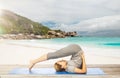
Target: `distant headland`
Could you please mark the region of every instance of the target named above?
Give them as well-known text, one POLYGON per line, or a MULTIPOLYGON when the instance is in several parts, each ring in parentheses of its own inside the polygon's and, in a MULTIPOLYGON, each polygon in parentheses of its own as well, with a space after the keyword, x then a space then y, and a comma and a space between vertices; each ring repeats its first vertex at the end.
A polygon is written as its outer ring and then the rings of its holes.
POLYGON ((58 29, 59 30, 53 30, 49 28, 48 27, 41 24, 42 23, 35 22, 25 17, 19 15, 10 11, 6 10, 2 10, 2 14, 0 16, 0 39, 12 39, 16 40, 17 39, 44 39, 48 38, 46 39, 53 38, 59 38, 72 37, 77 36, 77 32, 75 31, 68 32, 62 31, 58 29))

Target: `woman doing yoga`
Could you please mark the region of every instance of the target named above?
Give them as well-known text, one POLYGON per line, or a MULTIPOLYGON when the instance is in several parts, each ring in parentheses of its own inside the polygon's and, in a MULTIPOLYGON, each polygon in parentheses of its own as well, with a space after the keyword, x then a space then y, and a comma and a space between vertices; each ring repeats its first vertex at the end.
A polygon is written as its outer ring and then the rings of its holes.
POLYGON ((30 63, 29 70, 31 71, 32 68, 35 64, 46 60, 58 58, 62 57, 69 56, 71 55, 71 59, 69 61, 63 60, 57 61, 54 65, 55 70, 58 71, 65 71, 73 73, 86 73, 87 71, 85 60, 85 58, 82 50, 80 46, 76 44, 73 44, 69 45, 61 49, 54 52, 49 53, 42 56, 41 57, 31 61, 30 63))

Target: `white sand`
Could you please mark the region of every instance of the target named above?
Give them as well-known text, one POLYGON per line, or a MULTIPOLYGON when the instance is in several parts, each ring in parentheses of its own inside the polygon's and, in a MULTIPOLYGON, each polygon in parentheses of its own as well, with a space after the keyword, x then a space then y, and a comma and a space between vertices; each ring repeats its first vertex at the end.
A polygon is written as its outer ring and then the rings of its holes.
MULTIPOLYGON (((28 46, 25 45, 15 44, 6 43, 6 41, 2 40, 0 40, 0 65, 3 64, 11 65, 12 64, 18 64, 20 65, 29 64, 29 60, 37 58, 43 54, 50 52, 54 52, 54 51, 63 47, 67 45, 63 45, 49 44, 40 44, 39 47, 35 46, 37 47, 30 45, 32 46, 28 45, 30 46, 26 45, 28 46)), ((89 64, 120 64, 120 49, 104 48, 99 48, 86 46, 82 46, 82 50, 83 49, 85 53, 86 63, 89 64)), ((39 63, 39 64, 43 65, 41 64, 55 64, 53 63, 59 59, 53 59, 55 60, 51 60, 39 63)), ((61 59, 65 59, 69 60, 70 57, 65 57, 67 58, 58 58, 61 59)))

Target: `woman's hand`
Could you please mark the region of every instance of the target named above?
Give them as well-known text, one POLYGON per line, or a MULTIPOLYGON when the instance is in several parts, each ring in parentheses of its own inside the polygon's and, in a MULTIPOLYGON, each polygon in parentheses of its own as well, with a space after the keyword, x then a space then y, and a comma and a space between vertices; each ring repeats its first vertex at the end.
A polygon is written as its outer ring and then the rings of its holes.
POLYGON ((82 52, 81 55, 82 59, 84 59, 84 52, 82 52))
POLYGON ((30 60, 29 71, 31 71, 31 70, 35 64, 32 60, 31 62, 30 60))
POLYGON ((82 54, 81 57, 84 58, 84 54, 82 54))

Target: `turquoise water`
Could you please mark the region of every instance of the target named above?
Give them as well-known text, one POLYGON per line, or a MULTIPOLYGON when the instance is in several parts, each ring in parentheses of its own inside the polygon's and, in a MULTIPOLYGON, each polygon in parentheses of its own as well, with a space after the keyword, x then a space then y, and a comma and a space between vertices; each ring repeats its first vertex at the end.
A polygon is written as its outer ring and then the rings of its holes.
POLYGON ((22 40, 22 42, 27 43, 27 42, 30 43, 36 44, 34 43, 38 44, 41 43, 48 44, 46 43, 50 44, 48 43, 53 44, 77 44, 82 45, 93 46, 108 47, 115 47, 120 48, 120 37, 69 37, 65 38, 60 38, 48 39, 34 40, 22 40))
POLYGON ((72 44, 72 43, 86 45, 95 45, 100 46, 113 47, 120 47, 120 37, 70 37, 66 38, 61 38, 63 39, 59 38, 56 39, 44 40, 52 43, 63 44, 72 44))

